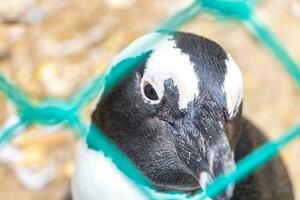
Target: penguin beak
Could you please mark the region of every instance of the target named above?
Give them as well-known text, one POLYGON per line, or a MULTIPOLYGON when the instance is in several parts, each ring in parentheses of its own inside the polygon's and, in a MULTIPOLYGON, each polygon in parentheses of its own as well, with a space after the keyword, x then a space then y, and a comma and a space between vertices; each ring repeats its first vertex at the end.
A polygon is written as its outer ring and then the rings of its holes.
MULTIPOLYGON (((229 144, 226 134, 222 132, 221 126, 212 128, 206 124, 196 124, 189 117, 184 117, 184 118, 171 122, 166 121, 173 139, 178 155, 180 158, 190 170, 196 180, 198 180, 198 186, 205 190, 208 185, 218 176, 234 168, 235 164, 234 157, 229 144)), ((234 187, 230 186, 225 193, 218 198, 224 200, 231 199, 234 187)))

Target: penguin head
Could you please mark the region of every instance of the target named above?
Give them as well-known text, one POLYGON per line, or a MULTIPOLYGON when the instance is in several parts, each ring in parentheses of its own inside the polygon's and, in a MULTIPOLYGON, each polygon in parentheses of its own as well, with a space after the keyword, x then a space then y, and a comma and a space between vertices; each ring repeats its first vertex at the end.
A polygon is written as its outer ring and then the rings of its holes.
MULTIPOLYGON (((243 93, 243 83, 240 70, 231 57, 215 42, 193 34, 178 32, 155 32, 142 37, 129 46, 128 50, 142 41, 151 37, 162 36, 161 42, 150 48, 145 59, 140 63, 136 70, 123 80, 108 93, 102 96, 92 116, 92 122, 99 128, 127 155, 158 189, 192 192, 200 188, 204 189, 217 176, 235 167, 234 154, 236 141, 239 136, 243 93)), ((221 198, 226 199, 230 197, 234 187, 230 187, 221 198)))

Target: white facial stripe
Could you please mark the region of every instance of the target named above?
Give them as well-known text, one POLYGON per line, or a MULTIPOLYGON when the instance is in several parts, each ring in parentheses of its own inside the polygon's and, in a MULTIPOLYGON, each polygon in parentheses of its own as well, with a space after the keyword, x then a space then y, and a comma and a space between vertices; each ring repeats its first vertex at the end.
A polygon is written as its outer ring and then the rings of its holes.
POLYGON ((238 111, 238 107, 242 101, 243 97, 243 80, 241 72, 239 68, 230 55, 228 55, 228 59, 226 60, 227 72, 225 76, 224 87, 224 91, 226 95, 227 107, 227 108, 230 118, 234 117, 237 111, 238 111))
MULTIPOLYGON (((166 40, 168 36, 166 34, 158 32, 154 32, 143 36, 137 39, 119 53, 112 61, 106 71, 104 75, 105 76, 107 76, 111 71, 113 67, 114 67, 123 60, 127 58, 134 57, 136 57, 140 55, 145 52, 153 50, 160 42, 166 40)), ((98 103, 101 98, 104 89, 103 86, 100 90, 98 97, 96 98, 98 103)), ((97 103, 96 105, 95 103, 93 113, 96 108, 97 103)))
MULTIPOLYGON (((193 66, 188 55, 181 52, 180 48, 176 48, 176 44, 170 37, 169 40, 165 40, 158 45, 146 63, 146 67, 144 71, 144 75, 142 79, 142 85, 145 81, 152 84, 158 95, 159 99, 163 96, 164 90, 164 81, 169 79, 173 80, 174 85, 177 86, 179 94, 179 108, 181 109, 186 108, 188 103, 192 101, 197 96, 199 92, 198 87, 198 79, 193 66)), ((151 103, 157 103, 156 101, 151 103)))
POLYGON ((127 58, 134 57, 136 57, 148 51, 152 50, 162 41, 166 40, 167 37, 169 37, 165 34, 157 32, 152 32, 154 33, 150 33, 139 38, 132 43, 118 54, 113 60, 110 66, 111 67, 115 66, 117 64, 123 60, 127 58))

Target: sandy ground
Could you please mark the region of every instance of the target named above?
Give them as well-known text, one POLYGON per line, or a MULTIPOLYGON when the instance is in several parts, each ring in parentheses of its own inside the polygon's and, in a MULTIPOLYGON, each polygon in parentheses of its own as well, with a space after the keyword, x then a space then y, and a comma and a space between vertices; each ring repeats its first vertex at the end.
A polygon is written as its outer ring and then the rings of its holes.
MULTIPOLYGON (((185 1, 159 0, 124 0, 120 1, 106 0, 91 0, 87 1, 73 0, 26 0, 18 1, 2 0, 0 6, 0 68, 13 82, 17 84, 35 99, 40 99, 53 96, 63 98, 68 97, 89 79, 103 72, 113 56, 121 49, 137 37, 157 26, 161 20, 170 15, 187 3, 185 1)), ((217 20, 210 15, 203 14, 182 28, 182 30, 205 36, 216 41, 229 51, 242 70, 245 83, 244 114, 263 130, 270 139, 278 137, 290 127, 300 122, 300 93, 277 59, 248 33, 242 23, 217 20)), ((72 164, 76 138, 73 132, 60 127, 50 128, 35 126, 25 130, 23 134, 12 142, 12 146, 17 149, 21 157, 16 161, 10 161, 0 164, 0 199, 7 200, 49 200, 62 199, 69 187, 69 180, 73 169, 72 164), (29 189, 27 180, 26 185, 16 178, 21 169, 29 169, 35 172, 50 165, 54 167, 52 181, 41 189, 29 189)), ((293 57, 300 63, 300 2, 295 0, 266 0, 258 5, 257 14, 260 20, 267 24, 275 33, 293 57)), ((292 180, 297 200, 300 200, 300 139, 287 146, 282 154, 292 180)), ((2 124, 15 112, 13 106, 1 94, 0 99, 0 120, 2 124)), ((89 117, 89 111, 83 114, 85 119, 89 117)))

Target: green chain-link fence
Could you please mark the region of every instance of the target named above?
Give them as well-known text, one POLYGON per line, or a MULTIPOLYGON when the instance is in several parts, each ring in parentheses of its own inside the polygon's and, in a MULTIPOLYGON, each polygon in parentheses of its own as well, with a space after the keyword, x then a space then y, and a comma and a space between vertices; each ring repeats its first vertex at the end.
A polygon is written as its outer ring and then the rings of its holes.
MULTIPOLYGON (((300 136, 300 124, 297 125, 278 139, 267 143, 258 148, 253 152, 237 163, 235 170, 229 172, 216 178, 216 180, 207 187, 205 191, 200 191, 193 195, 173 192, 167 193, 161 193, 156 191, 154 187, 116 146, 109 141, 102 132, 93 126, 88 128, 82 121, 80 115, 81 110, 90 102, 98 96, 101 91, 105 93, 112 89, 118 82, 137 67, 139 62, 143 61, 149 47, 159 42, 161 38, 157 38, 143 42, 129 53, 125 63, 122 61, 114 65, 114 70, 107 74, 105 79, 103 74, 91 81, 74 95, 66 100, 56 99, 51 99, 36 103, 31 100, 26 94, 17 87, 13 85, 0 73, 0 89, 10 101, 14 103, 17 108, 19 119, 16 123, 2 131, 0 134, 0 145, 7 143, 25 128, 34 123, 46 125, 53 125, 63 123, 67 126, 75 130, 81 138, 86 139, 89 145, 109 156, 120 170, 129 177, 148 199, 205 199, 208 197, 213 198, 224 192, 227 186, 244 178, 266 163, 279 153, 279 151, 291 141, 300 136)), ((282 64, 298 86, 300 86, 300 68, 274 36, 271 31, 256 18, 254 10, 255 0, 196 0, 187 7, 165 21, 157 30, 163 29, 176 30, 202 12, 210 12, 220 17, 232 20, 238 20, 248 28, 250 32, 255 37, 272 52, 282 64)))

